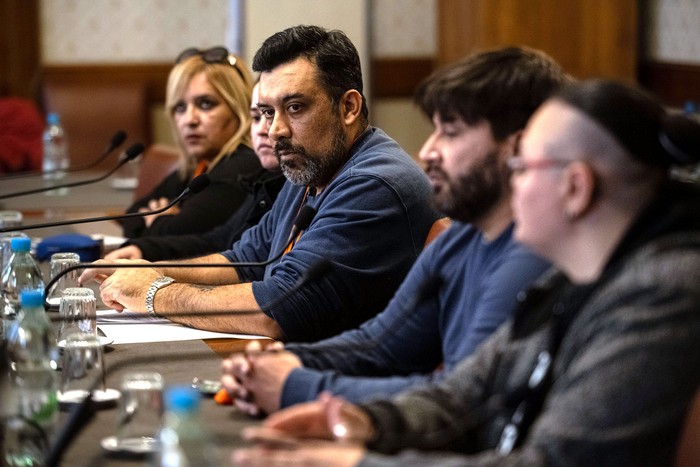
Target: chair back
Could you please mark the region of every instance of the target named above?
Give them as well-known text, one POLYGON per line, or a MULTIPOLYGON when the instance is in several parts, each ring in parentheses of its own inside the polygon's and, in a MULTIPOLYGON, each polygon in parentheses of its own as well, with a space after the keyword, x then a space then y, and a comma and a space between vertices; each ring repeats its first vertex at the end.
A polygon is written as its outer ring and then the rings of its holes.
POLYGON ((429 231, 424 244, 424 248, 428 246, 438 235, 448 228, 451 224, 451 218, 446 217, 436 220, 429 231))

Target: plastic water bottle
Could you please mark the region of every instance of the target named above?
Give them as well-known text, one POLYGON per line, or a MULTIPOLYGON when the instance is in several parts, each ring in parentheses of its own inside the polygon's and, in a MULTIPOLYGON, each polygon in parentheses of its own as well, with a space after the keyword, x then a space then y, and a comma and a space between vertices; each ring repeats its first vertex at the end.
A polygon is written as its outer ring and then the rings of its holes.
POLYGON ((0 303, 2 314, 3 336, 6 340, 12 323, 17 318, 20 307, 20 294, 23 289, 44 289, 44 283, 40 269, 30 254, 31 239, 27 237, 13 237, 10 242, 12 255, 1 276, 2 292, 0 303))
POLYGON ((14 408, 7 418, 5 426, 5 462, 12 466, 33 466, 42 464, 47 452, 58 419, 59 409, 57 398, 58 381, 55 370, 58 355, 54 333, 44 311, 43 304, 44 299, 43 290, 25 290, 21 294, 21 310, 9 334, 7 345, 7 353, 10 377, 10 407, 14 408))
MULTIPOLYGON (((65 171, 69 166, 69 160, 67 138, 57 113, 49 113, 47 116, 47 125, 43 133, 43 164, 42 168, 45 173, 43 177, 46 180, 57 180, 65 177, 65 171)), ((62 189, 52 190, 45 192, 50 195, 65 195, 68 191, 67 187, 62 189)))
POLYGON ((157 456, 155 465, 162 467, 184 467, 215 466, 222 465, 222 459, 220 453, 205 429, 199 421, 198 412, 201 396, 196 390, 188 386, 172 386, 166 390, 164 395, 165 407, 164 421, 159 433, 160 451, 157 456))

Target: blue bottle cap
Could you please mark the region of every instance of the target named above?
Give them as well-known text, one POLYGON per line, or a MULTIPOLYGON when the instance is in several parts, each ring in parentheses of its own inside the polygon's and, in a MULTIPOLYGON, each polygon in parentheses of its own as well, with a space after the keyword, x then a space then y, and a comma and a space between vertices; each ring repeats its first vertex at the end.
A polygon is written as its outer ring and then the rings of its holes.
POLYGON ((22 307, 43 307, 44 299, 44 294, 42 289, 23 289, 20 293, 20 303, 22 307))
POLYGON ((58 113, 52 112, 47 115, 47 123, 50 125, 58 125, 60 122, 60 117, 58 113))
POLYGON ((16 252, 26 252, 30 251, 31 245, 31 239, 26 237, 11 238, 11 251, 16 252))
POLYGON ((177 412, 189 412, 197 409, 199 405, 201 396, 200 396, 199 392, 190 386, 180 385, 175 385, 166 389, 164 396, 164 399, 166 410, 177 412))
POLYGON ((691 100, 689 100, 684 102, 684 113, 688 114, 692 114, 698 112, 699 108, 697 103, 691 100))

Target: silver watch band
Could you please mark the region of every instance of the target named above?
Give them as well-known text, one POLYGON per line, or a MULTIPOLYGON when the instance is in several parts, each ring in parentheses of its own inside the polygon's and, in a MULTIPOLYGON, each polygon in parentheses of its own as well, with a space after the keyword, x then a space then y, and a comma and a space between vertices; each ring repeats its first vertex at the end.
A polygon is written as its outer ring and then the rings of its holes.
POLYGON ((155 311, 154 306, 154 299, 157 291, 162 288, 175 282, 173 278, 166 276, 160 276, 153 281, 150 286, 146 294, 146 298, 145 303, 148 314, 152 316, 158 316, 155 311))

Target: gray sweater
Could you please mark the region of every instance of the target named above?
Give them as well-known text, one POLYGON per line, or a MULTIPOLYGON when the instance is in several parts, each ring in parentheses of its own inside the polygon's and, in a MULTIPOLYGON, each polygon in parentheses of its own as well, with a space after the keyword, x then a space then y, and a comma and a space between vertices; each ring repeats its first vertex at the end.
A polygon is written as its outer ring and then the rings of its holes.
POLYGON ((378 437, 370 446, 378 452, 389 453, 410 449, 390 458, 377 454, 368 455, 360 465, 451 465, 484 466, 537 465, 654 466, 669 465, 674 459, 677 439, 692 397, 700 382, 700 231, 697 193, 679 195, 673 192, 631 229, 598 282, 583 287, 570 284, 561 274, 553 274, 527 295, 513 321, 505 325, 471 357, 463 361, 440 385, 403 393, 390 401, 377 401, 364 405, 377 427, 378 437), (569 320, 554 358, 552 378, 541 407, 521 444, 504 457, 493 450, 519 401, 541 351, 548 347, 556 314, 569 320))

